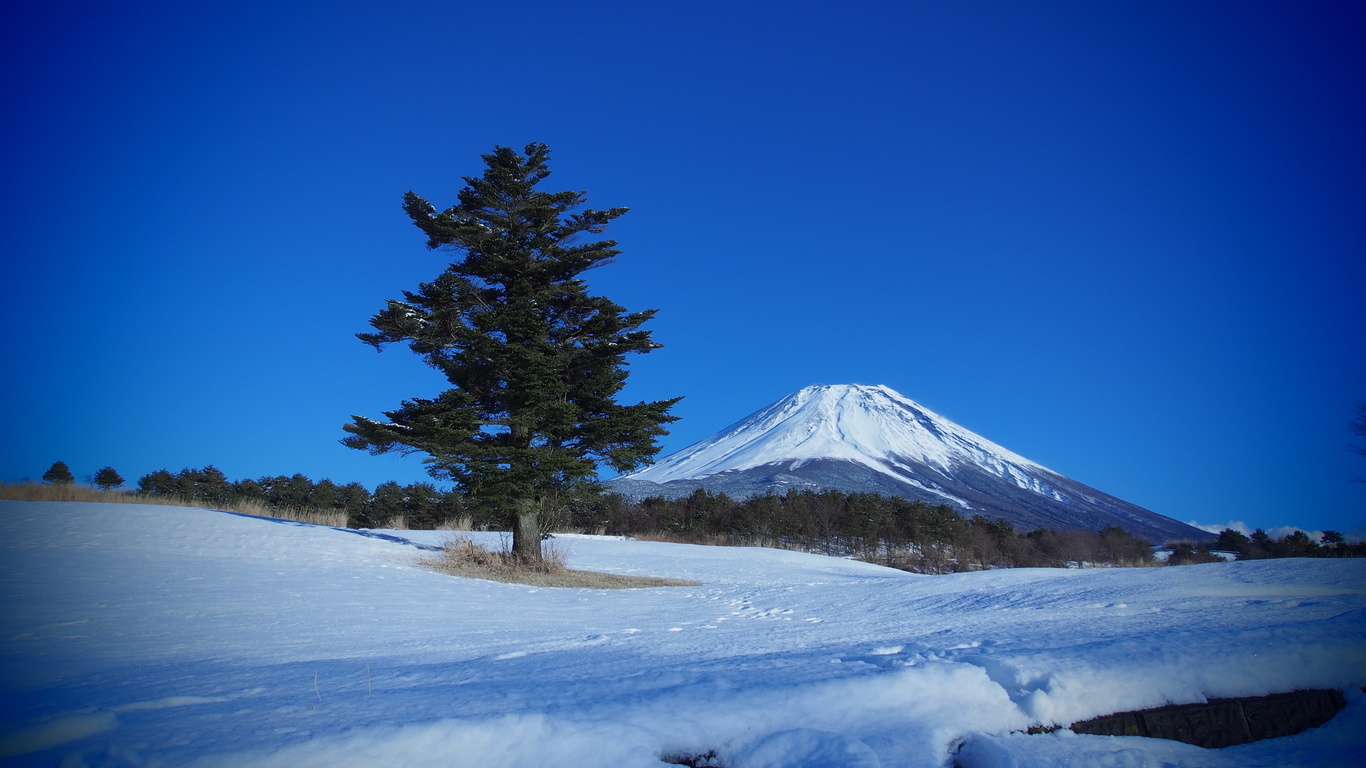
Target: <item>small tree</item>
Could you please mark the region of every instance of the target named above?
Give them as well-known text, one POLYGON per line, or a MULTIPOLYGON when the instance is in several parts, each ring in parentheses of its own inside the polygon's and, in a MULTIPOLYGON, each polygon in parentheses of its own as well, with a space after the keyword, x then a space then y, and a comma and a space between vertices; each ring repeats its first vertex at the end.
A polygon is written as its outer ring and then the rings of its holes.
POLYGON ((1220 531, 1214 546, 1215 550, 1236 552, 1241 553, 1246 551, 1251 542, 1248 536, 1234 529, 1227 528, 1220 531))
POLYGON ((621 472, 636 468, 659 451, 655 439, 674 418, 666 413, 677 399, 623 406, 614 399, 626 380, 625 355, 657 349, 642 326, 655 311, 631 313, 605 298, 590 295, 581 274, 618 256, 614 241, 581 242, 584 235, 598 235, 627 209, 581 210, 585 192, 542 192, 536 187, 548 177, 549 149, 543 144, 529 144, 523 156, 503 146, 482 157, 487 166, 481 178, 466 177, 455 206, 439 213, 428 201, 409 191, 403 209, 428 238, 428 249, 450 249, 461 256, 434 280, 394 301, 370 320, 376 332, 356 335, 376 348, 403 341, 454 386, 433 399, 413 399, 386 413, 387 423, 355 415, 342 444, 376 454, 422 452, 430 476, 454 481, 479 504, 497 503, 514 522, 513 552, 532 561, 542 557, 538 515, 546 498, 592 481, 601 462, 621 472))
POLYGON ((43 474, 42 479, 45 483, 52 484, 73 484, 75 479, 67 465, 61 461, 57 461, 43 474))
POLYGON ((106 466, 97 471, 93 477, 93 483, 102 490, 107 491, 122 486, 126 480, 113 468, 106 466))
POLYGON ((177 478, 165 469, 159 469, 141 477, 138 481, 139 492, 145 495, 167 497, 180 495, 177 478))

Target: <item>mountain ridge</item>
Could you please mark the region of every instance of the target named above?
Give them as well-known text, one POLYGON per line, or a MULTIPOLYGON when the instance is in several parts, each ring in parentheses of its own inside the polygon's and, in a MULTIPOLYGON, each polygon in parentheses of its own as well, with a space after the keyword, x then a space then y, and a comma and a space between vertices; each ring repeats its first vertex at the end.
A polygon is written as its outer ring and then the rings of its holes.
POLYGON ((954 507, 960 514, 1004 518, 1021 530, 1040 528, 1100 530, 1114 525, 1154 541, 1211 538, 1211 534, 1130 503, 1059 474, 950 421, 888 387, 850 384, 809 386, 787 396, 716 433, 641 470, 607 482, 608 487, 630 498, 686 496, 700 489, 740 498, 803 489, 877 493, 954 507))

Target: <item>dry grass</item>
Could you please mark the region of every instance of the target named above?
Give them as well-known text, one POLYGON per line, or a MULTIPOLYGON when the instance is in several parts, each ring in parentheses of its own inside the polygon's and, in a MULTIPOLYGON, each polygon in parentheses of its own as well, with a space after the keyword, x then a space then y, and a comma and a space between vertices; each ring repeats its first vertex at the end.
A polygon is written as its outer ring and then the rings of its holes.
POLYGON ((211 509, 233 512, 254 517, 263 517, 345 528, 348 517, 345 512, 316 508, 272 508, 257 500, 244 500, 212 507, 192 500, 161 496, 147 496, 120 490, 105 490, 72 484, 0 483, 0 500, 83 502, 143 504, 211 509))
POLYGON ((507 550, 497 551, 486 548, 460 537, 454 537, 445 543, 440 554, 422 561, 424 565, 438 571, 461 577, 545 587, 604 589, 622 589, 679 586, 699 586, 700 582, 677 579, 631 576, 569 569, 562 551, 549 542, 543 548, 543 560, 538 563, 521 560, 507 550))
POLYGON ((152 504, 175 506, 185 506, 183 501, 157 497, 146 497, 122 490, 105 490, 73 484, 8 483, 0 484, 0 499, 24 501, 53 501, 152 504))
POLYGON ((242 514, 252 516, 287 520, 312 524, 342 528, 347 527, 348 514, 344 511, 311 507, 300 508, 292 507, 270 507, 260 500, 245 500, 226 505, 222 509, 242 514))

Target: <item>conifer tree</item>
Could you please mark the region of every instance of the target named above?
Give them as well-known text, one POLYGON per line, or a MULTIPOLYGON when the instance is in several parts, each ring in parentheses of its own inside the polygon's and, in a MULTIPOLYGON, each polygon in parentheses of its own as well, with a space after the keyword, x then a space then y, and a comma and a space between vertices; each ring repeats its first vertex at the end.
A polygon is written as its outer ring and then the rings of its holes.
POLYGON ((529 144, 523 156, 504 146, 482 157, 487 167, 480 178, 466 177, 456 205, 442 212, 412 191, 404 196, 404 210, 427 237, 427 248, 454 251, 458 257, 437 278, 389 304, 369 322, 376 332, 356 335, 376 349, 400 341, 445 375, 452 387, 431 399, 416 398, 385 414, 387 423, 355 415, 342 444, 376 454, 423 452, 430 476, 453 481, 481 504, 497 504, 514 523, 514 551, 519 557, 539 561, 542 551, 536 513, 553 492, 592 484, 599 463, 622 472, 638 467, 660 450, 655 440, 675 418, 667 412, 679 398, 621 406, 615 400, 627 377, 625 355, 658 348, 642 326, 656 311, 631 312, 603 297, 591 295, 581 276, 587 270, 610 263, 620 253, 612 240, 586 241, 584 235, 598 235, 627 209, 588 210, 583 192, 546 192, 537 188, 549 175, 549 149, 543 144, 529 144))
POLYGON ((42 476, 43 483, 54 484, 73 484, 75 479, 67 465, 61 461, 56 461, 42 476))
POLYGON ((106 466, 97 471, 93 477, 93 483, 99 488, 106 491, 120 486, 124 484, 125 480, 116 470, 111 467, 106 466))

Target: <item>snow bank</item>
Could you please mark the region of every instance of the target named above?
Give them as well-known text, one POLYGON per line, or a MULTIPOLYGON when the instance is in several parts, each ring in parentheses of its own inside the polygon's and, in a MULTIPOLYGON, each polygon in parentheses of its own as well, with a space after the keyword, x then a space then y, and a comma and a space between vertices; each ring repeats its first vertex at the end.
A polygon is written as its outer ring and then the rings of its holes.
MULTIPOLYGON (((573 568, 695 579, 703 586, 615 591, 548 589, 453 578, 417 566, 447 534, 399 531, 361 532, 160 506, 0 502, 0 753, 13 765, 380 766, 661 766, 660 755, 715 753, 730 768, 790 766, 1099 765, 1355 765, 1366 756, 1366 706, 1354 689, 1366 684, 1366 562, 1289 560, 1141 569, 996 571, 929 578, 835 558, 754 548, 700 547, 583 536, 557 537, 573 568), (1158 740, 1016 733, 1032 725, 1070 722, 1119 711, 1312 687, 1349 690, 1349 708, 1327 726, 1298 736, 1215 752, 1158 740)), ((498 534, 470 534, 497 543, 498 534)))

